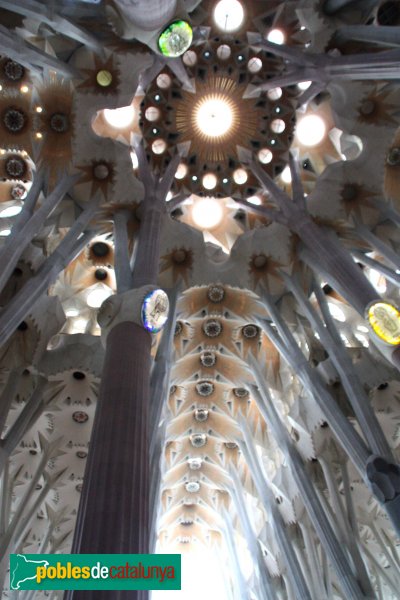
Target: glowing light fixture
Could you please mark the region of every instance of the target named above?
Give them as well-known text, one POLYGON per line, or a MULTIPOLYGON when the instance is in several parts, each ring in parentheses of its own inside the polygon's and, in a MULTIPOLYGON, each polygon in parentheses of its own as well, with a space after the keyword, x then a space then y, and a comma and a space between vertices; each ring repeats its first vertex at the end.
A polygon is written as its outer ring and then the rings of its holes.
POLYGON ((285 40, 285 36, 283 32, 279 29, 274 29, 269 32, 267 36, 267 40, 273 43, 280 45, 284 44, 285 40))
POLYGON ((321 143, 325 136, 326 132, 326 126, 322 118, 317 115, 307 115, 298 121, 296 129, 296 136, 301 144, 307 147, 315 146, 321 143))
POLYGON ((179 180, 184 179, 188 172, 188 168, 186 164, 184 163, 180 163, 175 174, 175 178, 179 180))
POLYGON ((67 317, 77 317, 79 314, 79 310, 76 308, 75 308, 72 307, 65 310, 65 313, 67 317))
POLYGON ((285 130, 286 126, 286 122, 281 119, 274 119, 271 123, 270 127, 273 132, 278 134, 282 133, 285 130))
POLYGON ((186 52, 183 57, 183 62, 188 66, 194 66, 197 62, 197 55, 194 51, 190 50, 186 52))
POLYGON ((249 71, 254 74, 259 72, 262 68, 263 64, 260 58, 256 57, 252 57, 249 61, 247 66, 249 71))
POLYGON ((400 344, 400 313, 398 309, 390 303, 382 301, 378 301, 369 306, 367 310, 367 319, 374 333, 382 340, 391 345, 396 345, 400 344))
POLYGON ((217 50, 217 56, 222 60, 227 60, 231 55, 231 50, 230 46, 226 45, 227 44, 223 44, 219 46, 217 50))
POLYGON ((289 184, 292 182, 292 177, 291 172, 289 166, 286 166, 284 170, 283 170, 281 174, 281 178, 284 183, 289 184))
POLYGON ((214 20, 216 24, 221 30, 229 32, 235 31, 239 29, 243 23, 244 19, 244 10, 242 4, 237 0, 221 0, 217 4, 214 10, 214 20))
POLYGON ((117 129, 123 129, 131 125, 135 115, 135 112, 133 106, 129 106, 123 107, 111 110, 112 109, 104 109, 104 117, 108 124, 117 129))
POLYGON ((12 217, 20 213, 22 209, 22 206, 17 205, 6 208, 0 212, 0 218, 3 218, 12 217))
MULTIPOLYGON (((171 86, 172 82, 171 77, 166 73, 161 73, 157 78, 157 84, 160 89, 167 89, 171 86)), ((159 99, 160 101, 160 96, 159 96, 154 98, 158 101, 159 99)))
POLYGON ((130 155, 131 157, 133 169, 137 169, 139 164, 137 155, 135 151, 131 151, 130 155))
POLYGON ((248 177, 247 172, 243 169, 238 169, 234 171, 233 176, 235 183, 239 185, 243 185, 247 181, 248 177))
POLYGON ((272 101, 276 101, 280 99, 281 98, 283 93, 281 88, 280 87, 276 87, 269 90, 268 90, 267 94, 268 98, 272 101))
POLYGON ((142 322, 145 329, 152 333, 157 333, 163 328, 168 318, 169 306, 169 300, 167 295, 162 289, 156 289, 147 294, 142 305, 142 322))
POLYGON ((215 198, 201 198, 193 204, 192 213, 192 217, 195 224, 202 229, 211 229, 219 225, 223 216, 223 209, 220 203, 215 198))
POLYGON ((310 87, 312 83, 311 81, 304 81, 297 84, 299 89, 303 91, 307 90, 310 87))
POLYGON ((215 188, 217 184, 217 178, 214 173, 209 173, 203 176, 202 183, 203 187, 208 190, 211 190, 215 188))
POLYGON ((166 142, 162 138, 155 140, 152 145, 152 149, 153 153, 159 155, 163 153, 166 150, 167 146, 166 142))
POLYGON ((200 104, 197 110, 196 117, 197 124, 202 133, 210 137, 219 137, 227 133, 231 127, 233 122, 233 113, 229 102, 223 99, 214 97, 210 97, 200 104))
POLYGON ((151 122, 156 121, 160 118, 160 110, 156 107, 151 106, 146 109, 145 113, 145 117, 147 120, 151 122))
POLYGON ((264 148, 259 151, 258 156, 259 161, 263 164, 269 164, 272 160, 273 156, 272 152, 268 149, 264 148))
POLYGON ((89 307, 94 308, 99 308, 102 304, 109 296, 113 294, 112 290, 108 287, 103 285, 99 285, 89 293, 86 300, 89 307))
POLYGON ((258 206, 260 206, 262 203, 262 201, 260 197, 258 196, 251 196, 253 197, 249 197, 247 201, 251 204, 258 206))
POLYGON ((11 232, 11 230, 9 229, 4 229, 0 231, 0 236, 3 237, 8 236, 11 232))
POLYGON ((191 45, 193 38, 193 32, 192 28, 188 22, 182 20, 178 20, 170 24, 161 34, 158 41, 158 45, 161 52, 164 56, 171 57, 178 57, 185 53, 191 45))

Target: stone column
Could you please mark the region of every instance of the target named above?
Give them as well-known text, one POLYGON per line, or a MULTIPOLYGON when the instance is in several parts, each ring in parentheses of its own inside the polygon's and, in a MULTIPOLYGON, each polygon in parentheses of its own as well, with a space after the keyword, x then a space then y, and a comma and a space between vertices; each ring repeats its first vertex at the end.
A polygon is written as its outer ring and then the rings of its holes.
MULTIPOLYGON (((140 325, 137 316, 143 298, 153 285, 107 299, 100 311, 99 321, 106 336, 106 353, 102 381, 90 445, 89 454, 72 552, 83 554, 140 554, 149 552, 149 491, 150 485, 149 468, 148 409, 150 401, 151 334, 140 325)), ((144 600, 148 598, 148 592, 132 591, 74 591, 65 597, 75 600, 144 600)))

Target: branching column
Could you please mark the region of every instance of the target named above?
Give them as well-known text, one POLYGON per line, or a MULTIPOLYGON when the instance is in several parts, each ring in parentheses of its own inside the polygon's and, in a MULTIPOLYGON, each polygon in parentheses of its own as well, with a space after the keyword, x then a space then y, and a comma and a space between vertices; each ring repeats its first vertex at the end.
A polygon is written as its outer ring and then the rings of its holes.
MULTIPOLYGON (((147 292, 155 287, 158 275, 159 243, 163 220, 166 214, 164 203, 177 167, 177 160, 172 160, 163 179, 156 179, 150 171, 142 148, 138 147, 139 172, 145 189, 145 195, 141 208, 141 226, 135 263, 131 277, 134 288, 127 290, 127 260, 123 260, 123 265, 116 264, 117 280, 124 284, 120 293, 105 302, 99 314, 99 322, 106 337, 106 352, 100 393, 92 435, 73 547, 73 553, 106 554, 140 554, 149 552, 149 515, 150 469, 148 423, 148 414, 150 398, 151 350, 151 334, 142 326, 140 314, 142 302, 147 292)), ((148 597, 148 591, 76 591, 65 596, 77 600, 117 600, 121 599, 144 600, 148 597)), ((118 254, 122 259, 128 255, 121 249, 122 240, 129 241, 123 231, 124 219, 116 218, 118 254)))

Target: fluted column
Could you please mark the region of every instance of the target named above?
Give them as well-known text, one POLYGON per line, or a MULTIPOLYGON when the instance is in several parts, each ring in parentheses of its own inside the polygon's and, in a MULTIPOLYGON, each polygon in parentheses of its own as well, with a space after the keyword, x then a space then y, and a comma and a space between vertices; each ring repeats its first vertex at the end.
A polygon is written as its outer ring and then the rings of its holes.
MULTIPOLYGON (((149 511, 149 488, 148 417, 149 396, 151 336, 144 328, 132 322, 124 322, 116 325, 108 335, 104 371, 92 436, 74 542, 72 552, 79 553, 116 554, 121 553, 147 553, 149 549, 148 515, 149 511)), ((87 591, 78 591, 68 596, 76 600, 116 600, 123 599, 141 600, 148 597, 147 592, 87 591)))
MULTIPOLYGON (((127 291, 119 289, 117 295, 105 301, 97 317, 107 343, 102 380, 90 445, 72 552, 77 553, 114 554, 141 554, 150 552, 150 473, 148 414, 150 401, 151 347, 151 334, 141 325, 141 307, 145 295, 155 288, 158 274, 161 231, 165 214, 165 198, 171 186, 180 157, 173 158, 161 180, 155 178, 150 171, 143 147, 136 146, 140 175, 146 192, 141 205, 141 225, 138 238, 138 246, 132 276, 134 288, 127 291)), ((105 591, 78 591, 66 594, 67 600, 147 600, 148 591, 105 591)), ((126 244, 128 240, 119 225, 119 255, 124 263, 122 282, 124 288, 128 283, 126 244)))

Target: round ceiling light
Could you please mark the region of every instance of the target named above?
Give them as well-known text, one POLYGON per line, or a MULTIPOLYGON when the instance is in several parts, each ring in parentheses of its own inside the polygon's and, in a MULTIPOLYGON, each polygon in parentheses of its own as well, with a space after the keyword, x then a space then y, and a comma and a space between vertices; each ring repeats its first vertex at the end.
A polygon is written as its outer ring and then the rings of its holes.
POLYGON ((283 32, 279 29, 274 29, 269 32, 267 36, 267 40, 273 43, 280 45, 284 44, 285 40, 285 36, 283 32))
POLYGON ((104 109, 104 117, 108 124, 117 129, 123 129, 131 125, 135 115, 134 107, 130 105, 131 106, 127 106, 115 109, 104 109))
POLYGON ((214 10, 214 19, 216 24, 221 30, 229 32, 235 31, 239 29, 243 23, 244 19, 244 10, 242 4, 237 0, 220 0, 214 10))
POLYGON ((223 209, 220 203, 216 199, 210 198, 201 198, 194 203, 192 210, 192 217, 195 225, 202 229, 211 229, 219 225, 223 216, 223 209))
POLYGON ((178 57, 185 53, 191 45, 193 38, 193 32, 192 28, 188 22, 181 20, 171 23, 161 34, 158 41, 159 49, 164 56, 171 57, 178 57))
POLYGON ((238 168, 240 169, 235 170, 233 174, 234 181, 239 185, 243 185, 247 181, 248 177, 247 173, 244 169, 238 168))
POLYGON ((196 117, 197 124, 202 133, 210 137, 219 137, 227 133, 233 125, 233 112, 229 102, 220 98, 209 98, 201 103, 197 110, 196 117))
POLYGON ((292 176, 291 171, 289 166, 286 166, 284 170, 283 170, 281 174, 281 178, 284 183, 289 184, 292 182, 292 176))
POLYGON ((179 180, 184 179, 186 176, 188 172, 188 168, 186 164, 184 163, 180 163, 175 174, 175 178, 179 180))
POLYGON ((301 144, 307 147, 315 146, 321 143, 325 136, 326 132, 326 126, 322 118, 316 115, 308 115, 298 121, 296 129, 296 136, 301 144))
POLYGON ((202 182, 204 188, 208 190, 213 190, 216 186, 218 181, 216 176, 212 173, 208 173, 203 177, 202 182))

